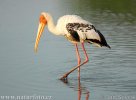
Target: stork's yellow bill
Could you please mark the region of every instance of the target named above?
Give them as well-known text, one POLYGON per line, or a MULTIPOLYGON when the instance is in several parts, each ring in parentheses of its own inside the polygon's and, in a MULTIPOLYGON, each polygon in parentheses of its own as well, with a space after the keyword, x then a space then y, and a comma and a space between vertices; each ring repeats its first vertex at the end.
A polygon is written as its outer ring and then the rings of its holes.
POLYGON ((39 19, 39 23, 37 35, 35 43, 35 46, 34 49, 36 53, 38 49, 38 45, 42 34, 46 24, 47 24, 47 21, 43 15, 41 15, 39 19))

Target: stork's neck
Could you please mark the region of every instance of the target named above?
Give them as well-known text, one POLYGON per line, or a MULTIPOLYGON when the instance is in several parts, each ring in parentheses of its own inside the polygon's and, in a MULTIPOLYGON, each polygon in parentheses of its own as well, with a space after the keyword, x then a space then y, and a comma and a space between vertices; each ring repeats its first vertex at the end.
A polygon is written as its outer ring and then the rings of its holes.
POLYGON ((61 35, 61 34, 57 29, 55 25, 52 17, 50 15, 50 17, 47 23, 48 25, 48 30, 55 35, 61 35))

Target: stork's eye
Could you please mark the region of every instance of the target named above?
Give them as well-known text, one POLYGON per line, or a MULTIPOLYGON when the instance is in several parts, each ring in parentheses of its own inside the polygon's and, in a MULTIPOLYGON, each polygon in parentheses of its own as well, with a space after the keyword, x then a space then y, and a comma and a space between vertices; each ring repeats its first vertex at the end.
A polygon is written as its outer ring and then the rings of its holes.
POLYGON ((42 15, 41 15, 39 19, 39 22, 42 23, 46 24, 47 22, 46 18, 42 15))

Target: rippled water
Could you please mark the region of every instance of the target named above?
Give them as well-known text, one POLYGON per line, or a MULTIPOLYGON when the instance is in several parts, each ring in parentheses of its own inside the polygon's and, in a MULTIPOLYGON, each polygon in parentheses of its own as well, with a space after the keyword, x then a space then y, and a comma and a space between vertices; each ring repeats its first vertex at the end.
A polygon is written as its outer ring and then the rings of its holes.
MULTIPOLYGON (((135 10, 136 2, 133 0, 121 0, 117 1, 107 0, 92 0, 88 1, 80 0, 82 1, 76 0, 75 1, 69 0, 60 1, 62 0, 31 1, 33 0, 27 1, 9 0, 5 0, 0 2, 0 36, 0 92, 0 96, 22 96, 26 95, 31 96, 52 96, 52 100, 81 100, 79 99, 85 100, 85 98, 89 100, 120 100, 120 98, 127 100, 135 100, 136 98, 135 93, 136 95, 136 15, 135 10), (39 13, 43 11, 47 11, 51 13, 56 22, 61 15, 67 14, 77 14, 90 21, 103 33, 106 39, 111 47, 111 50, 104 48, 99 48, 86 44, 86 48, 90 59, 89 63, 85 65, 81 70, 81 77, 80 82, 77 78, 77 71, 71 74, 67 83, 58 80, 59 77, 70 69, 77 64, 75 53, 75 49, 73 45, 65 40, 65 38, 61 37, 54 36, 49 33, 47 29, 45 31, 39 45, 39 50, 36 55, 33 50, 37 30, 39 13)), ((79 50, 83 53, 81 49, 79 50)))

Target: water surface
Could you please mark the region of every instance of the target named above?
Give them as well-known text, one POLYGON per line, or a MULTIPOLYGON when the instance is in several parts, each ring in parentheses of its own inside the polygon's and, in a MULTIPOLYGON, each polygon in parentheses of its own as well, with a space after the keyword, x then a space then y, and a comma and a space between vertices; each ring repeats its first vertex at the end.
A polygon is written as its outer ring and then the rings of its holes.
MULTIPOLYGON (((80 98, 83 100, 89 98, 89 100, 112 100, 113 98, 116 100, 120 100, 119 97, 123 98, 130 97, 130 100, 135 100, 136 98, 135 93, 136 95, 136 11, 136 1, 134 0, 91 0, 62 0, 49 0, 43 1, 31 0, 27 1, 9 0, 5 0, 0 2, 0 42, 0 96, 22 96, 26 95, 31 96, 35 96, 39 95, 44 96, 52 96, 52 100, 76 100, 80 98), (38 24, 39 13, 43 11, 50 12, 56 22, 60 16, 67 14, 76 14, 81 16, 95 25, 102 32, 112 49, 110 50, 106 48, 98 48, 88 44, 86 44, 86 48, 90 59, 89 63, 85 65, 81 70, 81 77, 80 82, 77 78, 77 70, 69 76, 68 83, 64 83, 58 80, 59 77, 77 64, 74 46, 62 37, 58 37, 53 35, 46 29, 41 39, 39 46, 39 50, 36 55, 33 50, 38 24)), ((83 53, 80 47, 82 59, 84 59, 83 53)))

